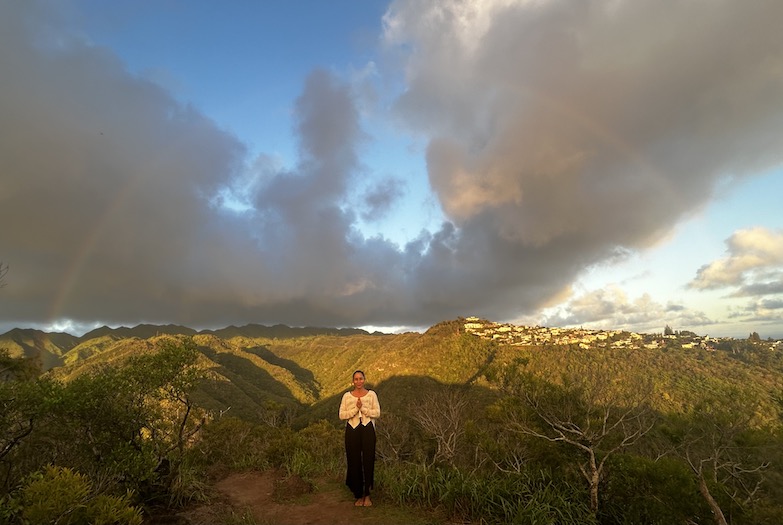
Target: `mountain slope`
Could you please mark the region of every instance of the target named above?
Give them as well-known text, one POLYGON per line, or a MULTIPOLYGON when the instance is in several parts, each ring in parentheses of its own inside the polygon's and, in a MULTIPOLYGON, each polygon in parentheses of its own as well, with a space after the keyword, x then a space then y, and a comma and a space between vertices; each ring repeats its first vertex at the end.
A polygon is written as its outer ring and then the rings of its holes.
MULTIPOLYGON (((340 395, 350 387, 353 370, 364 370, 370 388, 383 389, 386 403, 398 399, 417 399, 445 385, 469 385, 500 393, 504 387, 489 370, 503 369, 516 361, 523 362, 527 372, 556 384, 569 369, 603 367, 610 370, 613 388, 633 388, 644 383, 651 383, 651 405, 662 412, 683 412, 692 409, 706 394, 732 392, 758 401, 760 420, 771 421, 776 417, 775 396, 783 391, 783 356, 768 343, 729 345, 730 351, 693 347, 689 340, 668 339, 665 346, 653 347, 634 334, 616 334, 607 339, 603 334, 587 334, 580 340, 580 331, 551 329, 552 339, 539 328, 535 329, 544 343, 513 344, 500 337, 508 329, 482 330, 479 336, 466 329, 467 320, 459 319, 435 325, 425 333, 371 334, 364 331, 250 326, 197 333, 168 326, 168 332, 186 332, 175 337, 192 337, 201 353, 199 365, 206 373, 196 398, 201 406, 218 413, 228 411, 233 415, 250 420, 287 414, 332 418, 340 395)), ((137 353, 151 351, 163 336, 122 338, 117 331, 98 330, 88 339, 31 331, 11 331, 0 339, 19 352, 46 354, 53 375, 65 380, 137 353)), ((144 326, 137 333, 160 333, 159 327, 144 326)))
POLYGON ((13 329, 0 336, 0 348, 8 351, 10 357, 39 359, 43 371, 60 366, 64 363, 62 355, 78 343, 78 338, 66 333, 48 333, 33 329, 13 329))

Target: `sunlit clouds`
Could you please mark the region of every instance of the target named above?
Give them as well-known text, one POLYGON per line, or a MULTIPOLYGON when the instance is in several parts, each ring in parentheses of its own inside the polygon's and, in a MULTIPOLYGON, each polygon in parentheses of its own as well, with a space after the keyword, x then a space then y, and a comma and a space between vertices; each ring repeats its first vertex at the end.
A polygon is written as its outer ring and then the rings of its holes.
MULTIPOLYGON (((632 294, 617 286, 572 292, 587 270, 625 254, 653 249, 680 224, 709 207, 719 186, 752 178, 783 164, 783 2, 711 1, 417 1, 391 1, 375 38, 365 38, 361 63, 312 64, 288 99, 288 128, 273 130, 290 141, 293 158, 281 158, 270 145, 225 129, 206 110, 129 71, 121 53, 88 38, 58 15, 55 3, 11 1, 0 5, 0 223, 0 261, 11 266, 0 295, 0 316, 9 325, 177 323, 199 328, 249 323, 330 326, 421 327, 459 316, 475 315, 501 322, 525 318, 553 324, 660 331, 665 323, 693 329, 722 321, 699 306, 650 293, 632 294), (421 178, 431 193, 413 192, 407 166, 372 164, 368 152, 385 138, 372 124, 382 120, 420 146, 421 178), (392 224, 388 233, 368 233, 367 225, 383 224, 396 214, 423 218, 402 244, 392 224), (436 202, 444 221, 432 227, 419 203, 436 202)), ((732 317, 767 322, 783 333, 783 234, 780 223, 739 227, 730 233, 724 258, 699 260, 683 290, 734 297, 732 317)), ((274 84, 282 73, 270 69, 263 82, 274 84)), ((243 68, 263 67, 260 59, 241 62, 243 68)), ((262 128, 266 114, 253 115, 262 128)))
POLYGON ((563 307, 542 317, 539 321, 544 326, 579 326, 592 329, 617 330, 626 330, 653 333, 661 333, 666 325, 681 327, 685 326, 702 331, 715 322, 703 313, 672 303, 663 304, 656 302, 648 293, 637 297, 631 297, 618 286, 609 286, 604 289, 592 291, 568 301, 563 307))
POLYGON ((725 294, 739 299, 739 305, 732 310, 731 318, 760 323, 778 323, 783 316, 783 230, 774 230, 759 227, 738 231, 726 241, 727 249, 726 256, 702 266, 690 286, 698 290, 719 290, 725 294))
POLYGON ((737 288, 740 295, 760 295, 783 292, 783 236, 783 230, 773 231, 761 227, 748 230, 739 230, 727 240, 727 256, 702 267, 691 284, 694 288, 703 289, 726 288, 730 287, 737 288))

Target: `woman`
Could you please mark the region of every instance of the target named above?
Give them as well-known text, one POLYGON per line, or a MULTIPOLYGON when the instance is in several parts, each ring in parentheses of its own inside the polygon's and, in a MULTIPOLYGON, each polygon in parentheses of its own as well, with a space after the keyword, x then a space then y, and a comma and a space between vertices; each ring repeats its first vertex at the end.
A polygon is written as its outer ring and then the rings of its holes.
POLYGON ((362 370, 356 370, 353 375, 353 389, 343 395, 339 412, 340 420, 347 420, 345 431, 345 444, 347 464, 346 483, 353 493, 356 499, 355 506, 372 506, 370 491, 374 486, 374 470, 376 437, 374 419, 380 417, 380 407, 376 393, 365 388, 365 376, 362 370))

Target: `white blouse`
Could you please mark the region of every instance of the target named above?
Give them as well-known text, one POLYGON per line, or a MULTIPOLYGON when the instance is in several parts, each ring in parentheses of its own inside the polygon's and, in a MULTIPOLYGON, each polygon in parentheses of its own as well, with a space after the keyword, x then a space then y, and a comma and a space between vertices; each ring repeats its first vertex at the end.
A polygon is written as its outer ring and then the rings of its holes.
POLYGON ((345 393, 342 398, 338 416, 342 420, 347 420, 349 425, 355 429, 360 423, 366 426, 370 423, 375 424, 374 419, 380 417, 380 405, 376 393, 372 390, 368 390, 367 394, 359 398, 352 395, 350 391, 345 393), (357 399, 362 399, 362 409, 356 407, 357 399))

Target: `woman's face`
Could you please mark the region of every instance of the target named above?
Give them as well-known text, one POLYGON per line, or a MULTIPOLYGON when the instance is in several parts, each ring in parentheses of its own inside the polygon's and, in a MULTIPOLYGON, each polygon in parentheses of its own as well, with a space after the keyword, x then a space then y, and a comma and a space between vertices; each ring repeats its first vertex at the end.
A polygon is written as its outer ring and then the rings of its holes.
POLYGON ((363 388, 365 380, 364 375, 358 372, 354 374, 353 379, 353 384, 356 389, 360 389, 363 388))

